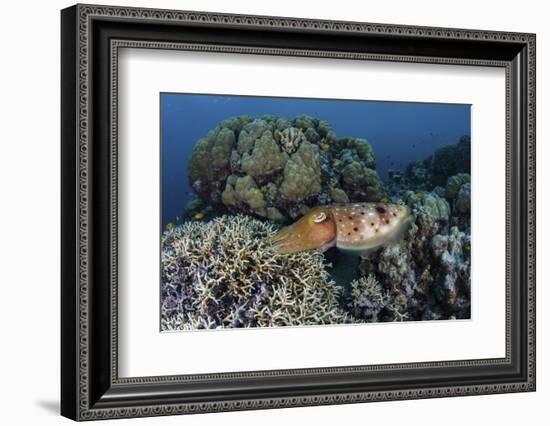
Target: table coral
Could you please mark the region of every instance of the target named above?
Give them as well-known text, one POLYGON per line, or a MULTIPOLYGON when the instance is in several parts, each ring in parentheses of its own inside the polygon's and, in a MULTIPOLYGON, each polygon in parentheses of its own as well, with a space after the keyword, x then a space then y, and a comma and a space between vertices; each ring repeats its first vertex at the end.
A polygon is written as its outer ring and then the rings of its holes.
POLYGON ((163 233, 161 258, 162 274, 162 290, 161 323, 162 330, 184 330, 191 329, 257 327, 347 323, 353 320, 340 307, 340 288, 335 286, 325 268, 323 254, 318 250, 290 255, 280 255, 273 251, 269 242, 276 230, 274 226, 246 216, 221 216, 209 222, 187 222, 163 233))

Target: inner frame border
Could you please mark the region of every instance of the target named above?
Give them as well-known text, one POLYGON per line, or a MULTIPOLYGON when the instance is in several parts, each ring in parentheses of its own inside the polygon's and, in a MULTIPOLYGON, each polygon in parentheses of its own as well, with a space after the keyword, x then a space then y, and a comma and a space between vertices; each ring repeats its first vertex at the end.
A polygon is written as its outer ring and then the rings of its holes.
POLYGON ((421 58, 410 56, 333 52, 327 51, 321 52, 292 49, 281 49, 218 45, 207 45, 190 43, 156 42, 114 39, 110 41, 111 79, 111 171, 111 296, 111 345, 113 349, 111 355, 111 380, 113 384, 142 384, 184 382, 203 380, 236 379, 259 377, 288 376, 310 374, 344 373, 378 371, 412 368, 425 368, 478 366, 511 363, 511 279, 508 259, 511 254, 510 238, 506 238, 505 331, 505 357, 447 361, 440 361, 332 367, 249 371, 221 373, 195 374, 120 378, 118 374, 118 252, 118 169, 118 61, 120 49, 147 49, 258 55, 306 57, 387 62, 396 62, 497 67, 505 69, 506 98, 506 189, 506 224, 507 236, 511 227, 510 207, 511 199, 511 181, 509 177, 509 169, 511 161, 511 133, 509 127, 510 112, 511 71, 509 63, 503 61, 471 60, 461 59, 421 58))

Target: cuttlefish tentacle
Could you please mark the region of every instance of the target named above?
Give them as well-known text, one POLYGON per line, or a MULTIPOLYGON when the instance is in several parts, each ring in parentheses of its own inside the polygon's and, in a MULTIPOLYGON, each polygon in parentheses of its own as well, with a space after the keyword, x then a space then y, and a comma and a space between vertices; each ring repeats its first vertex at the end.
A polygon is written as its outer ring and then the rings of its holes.
POLYGON ((402 239, 412 222, 411 212, 407 206, 395 204, 369 203, 358 203, 356 204, 338 204, 314 208, 295 223, 280 230, 271 240, 276 250, 281 253, 292 253, 320 248, 324 250, 334 246, 345 251, 362 255, 397 240, 402 239))
POLYGON ((283 253, 291 253, 309 250, 319 248, 328 248, 336 244, 337 227, 331 209, 323 207, 319 207, 312 210, 298 221, 291 225, 280 230, 271 240, 278 252, 283 253))

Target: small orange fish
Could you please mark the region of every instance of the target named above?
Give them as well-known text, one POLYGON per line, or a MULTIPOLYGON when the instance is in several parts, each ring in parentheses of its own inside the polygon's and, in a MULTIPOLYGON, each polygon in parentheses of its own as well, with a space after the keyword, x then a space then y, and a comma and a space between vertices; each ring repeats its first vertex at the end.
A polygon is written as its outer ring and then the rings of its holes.
POLYGON ((410 209, 406 205, 375 203, 353 203, 348 204, 336 204, 314 208, 295 223, 280 230, 272 239, 275 249, 280 253, 287 254, 320 248, 324 250, 334 246, 342 250, 355 254, 364 255, 385 245, 398 240, 404 236, 412 221, 410 209))

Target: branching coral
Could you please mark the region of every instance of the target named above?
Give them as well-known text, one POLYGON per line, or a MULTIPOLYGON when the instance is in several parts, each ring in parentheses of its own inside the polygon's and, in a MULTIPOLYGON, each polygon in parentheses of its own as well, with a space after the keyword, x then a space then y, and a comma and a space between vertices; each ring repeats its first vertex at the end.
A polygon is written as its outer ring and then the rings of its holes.
POLYGON ((402 298, 398 297, 395 298, 391 296, 390 292, 382 287, 374 275, 370 275, 362 277, 351 282, 351 288, 349 308, 353 317, 357 320, 364 322, 377 322, 383 319, 387 321, 402 321, 408 318, 407 312, 403 312, 403 303, 399 303, 402 298))
POLYGON ((162 238, 162 303, 161 308, 162 330, 176 330, 210 328, 255 327, 345 323, 352 320, 339 307, 340 288, 334 285, 324 267, 324 257, 320 251, 303 252, 291 255, 279 255, 272 250, 269 239, 275 232, 275 226, 244 216, 221 216, 209 222, 189 222, 165 232, 162 238))

